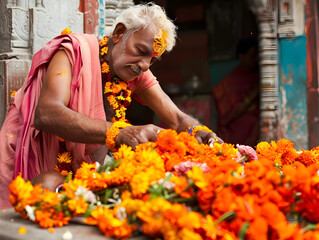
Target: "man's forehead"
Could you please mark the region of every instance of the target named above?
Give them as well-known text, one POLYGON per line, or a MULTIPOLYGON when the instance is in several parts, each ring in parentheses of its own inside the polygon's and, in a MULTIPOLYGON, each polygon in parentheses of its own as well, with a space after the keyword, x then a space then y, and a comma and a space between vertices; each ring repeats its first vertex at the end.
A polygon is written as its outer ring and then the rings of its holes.
POLYGON ((150 27, 145 27, 147 28, 142 28, 136 31, 132 34, 133 37, 140 38, 146 41, 146 42, 150 41, 148 42, 153 42, 155 37, 155 31, 150 27))

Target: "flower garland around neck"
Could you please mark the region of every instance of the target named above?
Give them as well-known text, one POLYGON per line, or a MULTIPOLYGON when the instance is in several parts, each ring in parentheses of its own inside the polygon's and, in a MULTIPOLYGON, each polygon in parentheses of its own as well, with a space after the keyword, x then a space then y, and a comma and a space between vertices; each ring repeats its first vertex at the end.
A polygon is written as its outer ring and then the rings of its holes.
POLYGON ((126 118, 126 111, 127 107, 131 102, 131 92, 128 88, 128 84, 116 76, 112 77, 111 76, 109 65, 105 58, 105 57, 108 52, 108 41, 109 39, 106 35, 100 42, 101 71, 102 73, 102 81, 104 85, 104 92, 110 105, 114 109, 115 115, 112 119, 113 125, 107 130, 106 135, 106 145, 112 152, 117 151, 116 147, 115 138, 119 133, 119 129, 124 128, 131 125, 126 118))
POLYGON ((101 67, 102 77, 103 84, 105 84, 104 90, 104 94, 105 94, 109 103, 112 107, 115 113, 115 115, 112 120, 112 122, 122 121, 129 122, 126 118, 126 107, 130 105, 131 101, 131 92, 128 88, 128 84, 116 76, 112 77, 111 76, 109 65, 107 61, 105 60, 105 56, 108 52, 108 38, 106 35, 100 42, 101 67))

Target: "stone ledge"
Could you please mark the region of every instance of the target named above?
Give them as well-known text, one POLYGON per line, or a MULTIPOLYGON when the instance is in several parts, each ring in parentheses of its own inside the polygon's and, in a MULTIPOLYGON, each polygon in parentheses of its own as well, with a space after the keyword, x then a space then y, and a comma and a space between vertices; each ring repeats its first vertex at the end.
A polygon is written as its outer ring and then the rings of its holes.
MULTIPOLYGON (((0 210, 0 240, 24 240, 28 239, 37 240, 62 240, 62 237, 65 232, 70 231, 73 237, 72 240, 110 240, 113 238, 108 238, 103 235, 96 226, 91 226, 80 224, 75 223, 71 223, 68 225, 61 228, 53 228, 55 231, 55 233, 50 233, 47 229, 43 229, 29 220, 24 220, 19 214, 15 212, 13 208, 9 208, 11 209, 0 210), (18 233, 20 227, 26 227, 26 233, 22 235, 18 233)), ((130 239, 133 240, 147 240, 148 238, 141 236, 130 239)))

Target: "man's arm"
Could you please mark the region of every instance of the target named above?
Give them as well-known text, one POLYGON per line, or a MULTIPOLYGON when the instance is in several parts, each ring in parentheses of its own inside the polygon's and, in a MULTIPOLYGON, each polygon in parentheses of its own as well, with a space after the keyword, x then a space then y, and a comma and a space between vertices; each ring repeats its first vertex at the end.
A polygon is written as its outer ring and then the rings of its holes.
MULTIPOLYGON (((186 114, 180 110, 158 84, 155 85, 140 92, 138 95, 166 124, 170 128, 175 130, 179 132, 188 130, 189 127, 200 124, 198 120, 186 114)), ((195 135, 200 144, 201 142, 208 143, 215 140, 216 135, 214 133, 210 134, 204 131, 200 131, 195 135)), ((223 142, 220 138, 218 142, 223 142)))
POLYGON ((67 106, 70 100, 70 91, 72 75, 71 65, 67 56, 63 50, 59 50, 53 57, 50 62, 45 75, 38 103, 36 108, 34 120, 34 125, 36 129, 50 133, 52 133, 66 140, 75 142, 88 143, 105 143, 105 132, 112 124, 105 121, 93 119, 69 109, 67 106))

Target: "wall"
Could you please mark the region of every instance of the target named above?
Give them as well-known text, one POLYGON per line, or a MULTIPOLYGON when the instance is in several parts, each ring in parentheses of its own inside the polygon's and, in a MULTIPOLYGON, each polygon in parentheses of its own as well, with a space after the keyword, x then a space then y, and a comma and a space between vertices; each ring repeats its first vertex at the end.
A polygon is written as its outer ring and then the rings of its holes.
POLYGON ((306 38, 304 34, 302 36, 291 39, 284 38, 279 40, 279 57, 280 61, 279 66, 279 85, 280 113, 279 128, 281 137, 288 139, 295 143, 295 149, 308 149, 307 110, 307 94, 306 83, 307 79, 306 62, 306 38))

